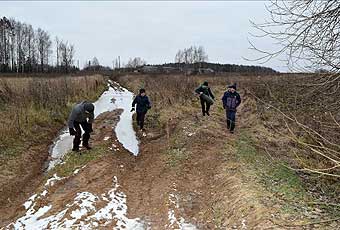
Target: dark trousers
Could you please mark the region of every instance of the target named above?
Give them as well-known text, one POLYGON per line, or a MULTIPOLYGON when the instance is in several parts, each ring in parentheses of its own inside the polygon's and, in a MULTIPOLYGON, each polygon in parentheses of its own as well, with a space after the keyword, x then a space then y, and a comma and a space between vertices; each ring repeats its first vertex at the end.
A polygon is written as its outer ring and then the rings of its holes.
POLYGON ((234 111, 226 110, 227 124, 227 128, 231 130, 229 131, 233 131, 235 127, 236 115, 236 111, 234 111))
POLYGON ((204 114, 209 113, 210 108, 210 104, 206 101, 201 98, 200 99, 202 110, 203 115, 206 115, 204 114))
POLYGON ((137 123, 141 130, 142 129, 144 128, 144 123, 146 112, 137 112, 137 116, 136 117, 137 123))
POLYGON ((92 125, 86 122, 80 122, 82 123, 77 122, 74 122, 74 128, 76 132, 73 142, 73 149, 79 149, 79 146, 81 142, 81 136, 82 132, 80 126, 81 126, 84 131, 84 133, 82 137, 83 146, 87 146, 89 145, 90 133, 90 126, 92 125))

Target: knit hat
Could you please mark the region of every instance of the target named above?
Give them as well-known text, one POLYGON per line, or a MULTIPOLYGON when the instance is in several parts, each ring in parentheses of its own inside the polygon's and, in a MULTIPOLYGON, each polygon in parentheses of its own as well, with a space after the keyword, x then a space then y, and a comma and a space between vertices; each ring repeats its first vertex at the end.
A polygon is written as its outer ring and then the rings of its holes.
POLYGON ((88 113, 93 113, 94 111, 94 105, 92 103, 86 102, 85 101, 84 106, 85 111, 90 112, 88 113))
POLYGON ((227 88, 232 88, 236 90, 237 86, 236 88, 236 83, 232 85, 227 86, 229 87, 227 88))
POLYGON ((142 87, 139 91, 140 94, 145 93, 147 91, 143 88, 142 87))

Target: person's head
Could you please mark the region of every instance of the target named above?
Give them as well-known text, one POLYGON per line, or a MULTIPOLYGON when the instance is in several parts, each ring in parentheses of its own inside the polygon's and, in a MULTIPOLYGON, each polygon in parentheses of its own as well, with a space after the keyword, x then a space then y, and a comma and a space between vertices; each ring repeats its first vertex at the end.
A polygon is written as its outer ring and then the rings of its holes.
POLYGON ((208 86, 208 82, 206 81, 204 81, 203 84, 204 86, 208 86))
POLYGON ((93 104, 89 102, 85 102, 84 104, 84 108, 86 113, 93 113, 94 111, 94 105, 93 104))
POLYGON ((228 85, 228 90, 232 93, 234 93, 236 90, 236 84, 234 84, 229 86, 228 85))
POLYGON ((139 94, 142 96, 145 96, 146 94, 146 92, 144 88, 142 88, 139 90, 139 94))

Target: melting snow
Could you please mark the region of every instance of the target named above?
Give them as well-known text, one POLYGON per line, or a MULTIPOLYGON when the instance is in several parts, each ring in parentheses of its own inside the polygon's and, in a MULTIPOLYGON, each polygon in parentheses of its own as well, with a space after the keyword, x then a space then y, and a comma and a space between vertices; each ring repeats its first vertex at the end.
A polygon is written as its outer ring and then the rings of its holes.
MULTIPOLYGON (((24 216, 7 226, 6 229, 68 229, 72 229, 81 227, 81 229, 94 229, 100 226, 106 226, 114 224, 116 226, 112 229, 145 229, 144 224, 140 219, 130 219, 126 216, 127 214, 126 195, 119 191, 119 185, 115 176, 113 179, 113 188, 106 193, 100 195, 96 195, 89 192, 81 192, 77 194, 72 203, 66 205, 65 209, 53 215, 46 214, 52 209, 52 204, 37 208, 37 201, 43 196, 47 194, 46 190, 39 194, 34 195, 27 200, 24 205, 27 211, 24 216), (105 206, 97 210, 98 202, 105 203, 105 206), (65 215, 70 212, 69 216, 65 215)), ((46 184, 49 186, 53 186, 51 182, 58 178, 55 174, 46 184)))
POLYGON ((58 174, 54 174, 52 178, 49 178, 45 184, 45 186, 54 186, 55 182, 61 180, 65 178, 61 178, 56 175, 58 174))
MULTIPOLYGON (((94 103, 95 107, 95 117, 96 117, 105 112, 112 111, 116 109, 123 109, 123 113, 120 115, 120 119, 115 129, 116 134, 119 142, 129 151, 135 155, 137 155, 139 151, 138 142, 132 123, 132 114, 130 110, 133 98, 133 93, 124 88, 120 87, 119 83, 114 83, 119 86, 120 88, 115 89, 109 85, 109 89, 102 94, 98 100, 94 103), (114 102, 113 103, 112 98, 115 98, 114 102)), ((69 135, 68 128, 64 128, 59 136, 54 143, 50 151, 52 160, 49 163, 48 170, 49 170, 62 162, 62 159, 67 152, 71 150, 73 141, 73 137, 69 135)), ((108 140, 110 138, 105 137, 104 140, 108 140)))
MULTIPOLYGON (((195 230, 197 229, 193 224, 187 223, 183 217, 178 217, 179 209, 179 200, 178 195, 171 193, 169 195, 169 205, 168 216, 169 224, 166 225, 165 228, 170 229, 190 230, 195 230)), ((177 185, 173 184, 173 188, 174 192, 177 192, 176 186, 177 185)))

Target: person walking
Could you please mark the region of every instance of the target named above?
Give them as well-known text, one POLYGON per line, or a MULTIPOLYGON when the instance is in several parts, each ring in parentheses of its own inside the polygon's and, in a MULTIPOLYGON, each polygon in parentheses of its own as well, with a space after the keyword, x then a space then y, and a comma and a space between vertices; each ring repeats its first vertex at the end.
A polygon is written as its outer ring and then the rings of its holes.
POLYGON ((222 98, 223 106, 223 107, 226 111, 227 125, 228 130, 230 130, 230 133, 234 133, 236 118, 237 107, 241 104, 241 99, 240 95, 236 92, 236 84, 235 84, 228 86, 228 89, 224 94, 222 98))
POLYGON ((148 96, 146 94, 146 90, 142 88, 142 89, 139 90, 139 94, 135 97, 132 103, 132 107, 131 112, 132 112, 136 110, 137 116, 136 115, 136 120, 141 132, 145 132, 144 125, 145 116, 148 110, 151 109, 151 103, 148 96), (135 110, 135 108, 136 104, 137 106, 135 110))
POLYGON ((201 104, 202 112, 203 116, 207 115, 210 116, 209 109, 210 111, 210 106, 215 102, 213 101, 215 97, 212 92, 209 86, 207 81, 204 81, 199 87, 195 89, 195 91, 199 96, 201 104))
POLYGON ((73 151, 79 152, 79 146, 81 142, 81 133, 82 135, 81 126, 84 131, 84 133, 82 137, 82 146, 89 150, 91 148, 89 145, 90 133, 93 132, 92 125, 94 118, 94 108, 95 108, 93 104, 89 102, 84 101, 80 103, 75 105, 72 110, 69 117, 68 122, 69 132, 71 136, 74 136, 72 152, 73 151))

